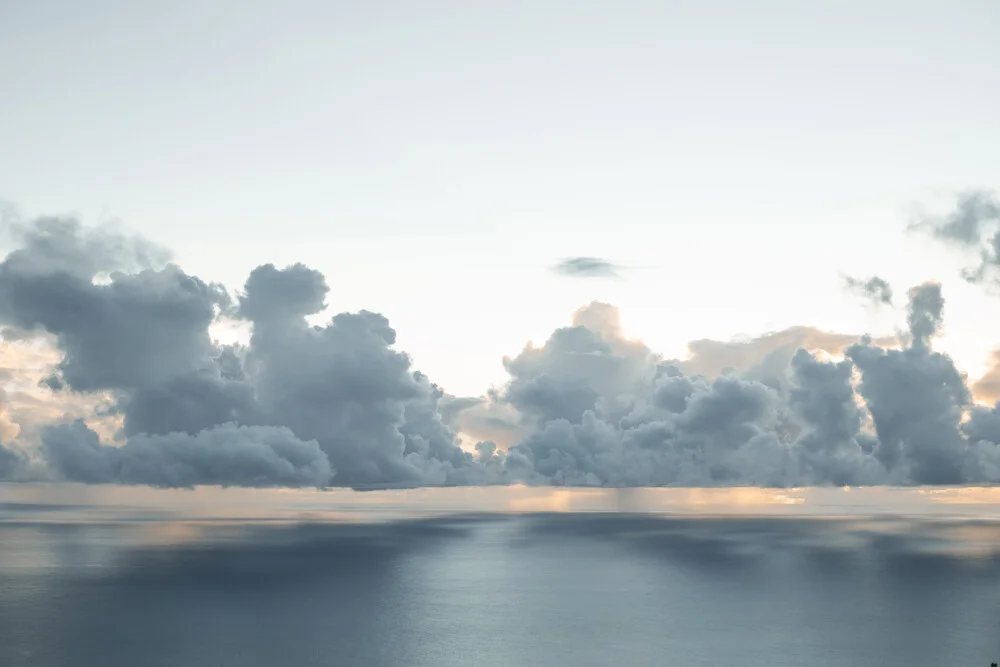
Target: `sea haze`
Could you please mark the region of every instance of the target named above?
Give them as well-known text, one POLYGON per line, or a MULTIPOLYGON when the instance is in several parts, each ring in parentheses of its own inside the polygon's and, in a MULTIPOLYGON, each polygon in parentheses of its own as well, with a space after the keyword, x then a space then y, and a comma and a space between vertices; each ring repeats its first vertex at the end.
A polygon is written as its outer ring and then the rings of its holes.
POLYGON ((0 665, 199 666, 346 665, 361 666, 500 666, 719 665, 987 665, 1000 654, 1000 523, 985 519, 870 517, 814 518, 799 516, 684 517, 606 512, 429 514, 415 518, 390 517, 373 509, 304 521, 211 519, 138 509, 6 502, 0 509, 0 665))

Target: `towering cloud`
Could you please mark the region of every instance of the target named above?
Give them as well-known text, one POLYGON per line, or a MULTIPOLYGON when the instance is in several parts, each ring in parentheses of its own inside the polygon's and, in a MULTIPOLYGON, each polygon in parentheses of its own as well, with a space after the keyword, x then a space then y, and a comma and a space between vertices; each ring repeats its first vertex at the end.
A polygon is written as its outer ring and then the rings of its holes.
POLYGON ((699 343, 698 352, 686 362, 664 361, 640 343, 622 338, 613 308, 596 303, 576 313, 573 326, 556 331, 541 349, 529 346, 519 357, 505 362, 512 378, 505 390, 467 410, 496 414, 502 406, 519 416, 520 441, 507 451, 507 468, 540 483, 627 486, 652 485, 797 485, 936 484, 997 481, 997 446, 993 431, 977 432, 975 441, 959 426, 972 405, 965 378, 949 358, 931 349, 942 323, 944 302, 939 284, 929 283, 909 291, 908 333, 899 350, 868 339, 860 341, 803 329, 775 334, 741 344, 699 343), (844 353, 842 361, 824 361, 806 347, 844 353), (699 365, 712 373, 692 373, 690 367, 699 365))
POLYGON ((124 417, 123 442, 111 447, 98 441, 97 434, 80 422, 44 430, 42 452, 55 471, 66 478, 86 482, 118 482, 186 486, 205 483, 251 485, 409 485, 477 482, 463 470, 473 458, 458 447, 454 433, 436 415, 437 388, 412 371, 408 357, 391 349, 396 335, 382 316, 367 312, 337 315, 324 327, 310 327, 304 318, 323 309, 327 288, 323 275, 299 265, 280 270, 270 265, 255 268, 235 303, 221 286, 208 284, 172 265, 155 266, 150 244, 106 231, 85 230, 73 221, 43 219, 24 232, 24 245, 0 263, 0 324, 52 334, 63 356, 47 386, 63 391, 112 393, 115 410, 124 417), (248 349, 215 345, 209 336, 209 324, 226 315, 251 321, 254 332, 248 349))
MULTIPOLYGON (((930 283, 909 290, 908 332, 903 341, 866 339, 800 327, 741 342, 694 341, 686 360, 668 360, 622 333, 615 307, 592 302, 544 342, 503 361, 511 380, 479 397, 449 397, 395 348, 396 333, 383 315, 366 311, 335 314, 319 326, 310 323, 326 311, 331 292, 322 273, 301 265, 256 267, 237 294, 187 274, 151 243, 103 229, 89 230, 68 219, 43 219, 21 229, 21 246, 0 262, 0 323, 21 340, 41 335, 54 341, 60 359, 40 384, 52 396, 94 397, 94 414, 33 412, 41 421, 9 429, 0 447, 0 478, 22 478, 30 471, 79 482, 185 487, 198 485, 383 487, 524 482, 563 485, 650 486, 935 484, 1000 481, 1000 409, 973 406, 965 377, 932 344, 945 318, 941 286, 930 283), (249 323, 252 333, 246 345, 221 345, 211 340, 209 326, 226 318, 249 323), (459 445, 457 430, 479 442, 467 450, 459 445), (111 429, 99 425, 113 416, 119 424, 111 429)), ((859 282, 866 294, 888 302, 888 284, 859 282)), ((967 238, 972 232, 956 223, 952 235, 967 238)))
POLYGON ((922 484, 953 484, 963 482, 960 470, 966 444, 959 433, 959 423, 971 400, 964 378, 947 356, 931 351, 930 342, 941 323, 943 302, 939 285, 931 283, 910 290, 909 315, 911 345, 903 350, 887 350, 865 344, 848 349, 848 355, 862 375, 859 390, 871 414, 879 442, 874 454, 879 461, 902 480, 922 484))

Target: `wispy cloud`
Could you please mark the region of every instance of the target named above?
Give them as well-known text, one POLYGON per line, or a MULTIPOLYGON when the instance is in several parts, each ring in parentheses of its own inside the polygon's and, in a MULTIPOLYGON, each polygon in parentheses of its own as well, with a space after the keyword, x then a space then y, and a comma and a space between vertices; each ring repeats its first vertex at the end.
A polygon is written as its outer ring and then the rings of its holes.
POLYGON ((869 300, 877 305, 887 305, 891 306, 893 302, 893 291, 891 285, 885 280, 877 276, 873 276, 867 279, 860 279, 849 276, 843 278, 846 289, 869 300))
POLYGON ((1000 267, 1000 199, 995 192, 988 190, 971 190, 957 194, 953 207, 943 215, 922 215, 909 226, 911 230, 930 233, 932 237, 948 244, 977 252, 979 256, 979 265, 967 267, 961 273, 968 282, 980 283, 992 278, 1000 280, 997 271, 1000 267))
POLYGON ((621 267, 610 260, 594 257, 571 257, 562 260, 551 268, 555 273, 566 276, 585 278, 608 278, 621 279, 621 267))

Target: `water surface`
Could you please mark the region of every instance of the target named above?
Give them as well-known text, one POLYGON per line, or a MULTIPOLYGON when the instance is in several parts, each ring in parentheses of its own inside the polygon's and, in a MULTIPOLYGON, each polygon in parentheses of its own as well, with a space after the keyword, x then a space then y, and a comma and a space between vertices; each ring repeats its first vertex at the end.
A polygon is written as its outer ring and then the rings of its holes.
POLYGON ((608 513, 452 514, 403 519, 360 513, 311 521, 186 519, 175 515, 107 509, 80 519, 80 508, 8 503, 0 507, 0 665, 127 667, 325 665, 434 667, 497 666, 582 667, 738 664, 742 666, 821 665, 987 665, 1000 656, 1000 524, 981 519, 674 517, 608 513))

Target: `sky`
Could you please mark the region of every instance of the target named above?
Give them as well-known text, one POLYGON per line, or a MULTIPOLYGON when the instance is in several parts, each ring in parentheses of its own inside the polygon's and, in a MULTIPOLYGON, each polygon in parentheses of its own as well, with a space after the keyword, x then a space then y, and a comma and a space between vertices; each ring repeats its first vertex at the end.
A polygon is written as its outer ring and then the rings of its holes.
MULTIPOLYGON (((85 288, 98 273, 137 268, 139 242, 111 242, 92 231, 110 223, 168 249, 185 274, 250 294, 247 278, 259 265, 303 263, 324 275, 329 292, 307 271, 258 273, 256 305, 240 302, 240 337, 213 321, 212 333, 247 343, 248 322, 261 331, 288 315, 325 323, 333 313, 367 310, 387 316, 393 344, 447 394, 419 438, 444 447, 419 464, 421 483, 496 482, 483 470, 460 480, 423 463, 451 458, 449 429, 459 434, 466 449, 488 439, 504 450, 562 420, 583 429, 574 376, 545 341, 592 301, 615 304, 618 313, 592 306, 576 319, 600 335, 625 375, 588 377, 602 401, 596 418, 620 431, 623 408, 609 405, 635 388, 621 386, 669 359, 699 358, 692 341, 751 340, 743 371, 763 362, 759 335, 801 327, 883 340, 902 332, 947 354, 974 379, 988 372, 1000 332, 981 325, 996 305, 994 284, 963 280, 962 269, 978 262, 976 244, 941 243, 946 234, 907 232, 912 223, 954 210, 963 193, 998 188, 1000 52, 995 36, 1000 10, 994 2, 594 2, 302 2, 0 3, 0 198, 11 203, 7 217, 28 229, 39 216, 63 215, 86 225, 61 231, 85 288), (876 276, 894 287, 893 306, 879 305, 844 285, 876 276), (932 280, 947 303, 942 323, 934 289, 907 305, 907 289, 932 280), (572 258, 599 258, 606 270, 565 270, 572 258), (448 399, 481 397, 493 385, 499 394, 460 411, 448 399), (924 338, 912 327, 914 312, 936 322, 924 338), (523 351, 529 340, 553 353, 523 351), (540 409, 540 377, 549 402, 540 409)), ((226 411, 226 418, 254 431, 203 431, 224 423, 207 416, 169 426, 195 439, 164 445, 167 426, 139 419, 140 405, 166 405, 151 379, 176 381, 165 368, 199 367, 201 314, 176 331, 189 347, 130 323, 109 335, 117 292, 73 292, 66 302, 45 283, 54 309, 43 314, 32 290, 5 306, 4 324, 39 327, 55 337, 62 384, 75 391, 45 397, 54 411, 86 418, 106 442, 141 438, 133 451, 193 451, 252 440, 265 458, 286 445, 303 457, 279 481, 297 486, 325 479, 327 457, 344 484, 387 483, 413 477, 344 450, 417 438, 397 414, 416 393, 434 403, 419 380, 399 395, 373 381, 371 411, 359 418, 341 403, 332 412, 364 432, 351 445, 324 440, 336 426, 278 411, 309 384, 277 369, 347 368, 351 359, 378 359, 385 376, 355 369, 343 391, 368 378, 405 378, 387 347, 350 338, 355 326, 382 340, 383 323, 350 319, 328 337, 344 357, 282 329, 251 344, 254 414, 226 411), (106 400, 121 423, 102 431, 82 394, 106 400), (104 303, 69 323, 54 315, 60 303, 86 303, 104 303), (394 426, 383 432, 374 426, 389 395, 394 426), (265 397, 263 387, 297 388, 265 397)), ((754 465, 734 464, 749 483, 995 481, 984 460, 944 463, 908 435, 884 435, 896 407, 887 407, 879 430, 873 395, 888 388, 874 380, 856 395, 868 408, 858 429, 837 430, 837 443, 856 441, 859 433, 878 430, 881 473, 855 461, 848 473, 743 474, 754 465), (893 473, 891 448, 924 452, 893 473)), ((663 480, 561 467, 549 450, 530 449, 530 469, 554 483, 658 483, 663 480)), ((841 358, 849 341, 831 342, 800 331, 788 340, 841 358)), ((718 346, 679 371, 713 377, 721 372, 718 346)), ((753 378, 818 431, 783 385, 759 374, 753 378)), ((4 251, 27 246, 29 263, 49 265, 54 256, 14 233, 4 251)), ((121 464, 101 466, 73 468, 77 479, 120 479, 121 464)), ((35 451, 44 431, 17 422, 20 453, 35 451)), ((969 401, 956 389, 947 409, 956 422, 967 419, 969 401)), ((63 425, 63 454, 90 435, 63 425)), ((207 286, 195 290, 209 309, 222 305, 207 286)), ((134 479, 173 485, 186 480, 138 473, 134 479)), ((812 367, 801 357, 794 386, 801 387, 812 367)), ((220 480, 218 467, 194 475, 195 480, 220 480)), ((17 354, 49 354, 20 341, 17 354)), ((11 277, 26 271, 7 259, 11 277)), ((33 383, 50 376, 31 367, 33 383)))

